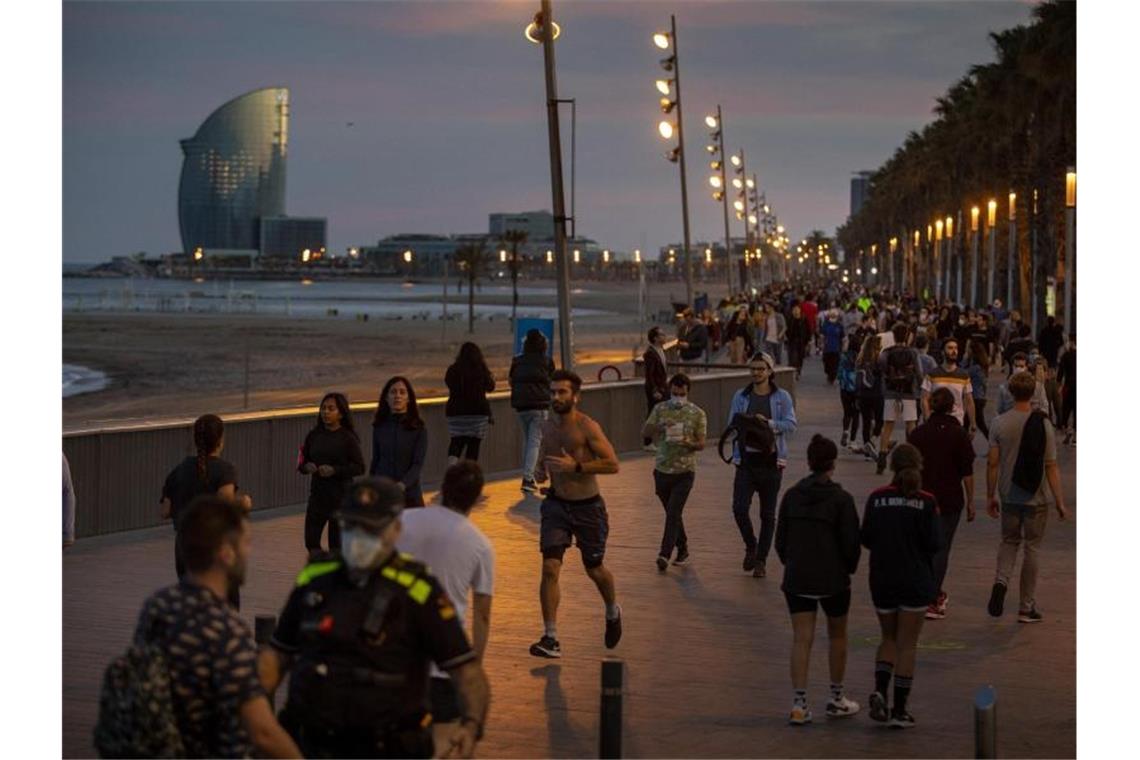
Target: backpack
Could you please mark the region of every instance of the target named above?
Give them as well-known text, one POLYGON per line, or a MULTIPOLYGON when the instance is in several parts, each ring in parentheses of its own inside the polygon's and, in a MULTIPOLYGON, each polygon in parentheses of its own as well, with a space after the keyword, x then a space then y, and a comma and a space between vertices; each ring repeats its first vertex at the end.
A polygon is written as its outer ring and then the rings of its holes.
POLYGON ((101 688, 98 719, 94 731, 94 745, 100 757, 128 758, 137 757, 169 758, 184 757, 186 753, 174 712, 170 674, 163 652, 156 643, 136 643, 107 666, 101 688))
POLYGON ((914 352, 908 348, 899 347, 888 350, 886 360, 886 370, 884 376, 884 387, 889 391, 902 394, 914 394, 914 377, 916 373, 915 356, 914 352))
POLYGON ((731 448, 729 456, 725 456, 725 443, 729 442, 740 445, 742 453, 745 447, 756 450, 764 454, 770 454, 775 451, 775 435, 768 424, 751 416, 741 413, 735 413, 730 423, 721 435, 718 445, 718 452, 722 460, 726 463, 732 463, 731 448))

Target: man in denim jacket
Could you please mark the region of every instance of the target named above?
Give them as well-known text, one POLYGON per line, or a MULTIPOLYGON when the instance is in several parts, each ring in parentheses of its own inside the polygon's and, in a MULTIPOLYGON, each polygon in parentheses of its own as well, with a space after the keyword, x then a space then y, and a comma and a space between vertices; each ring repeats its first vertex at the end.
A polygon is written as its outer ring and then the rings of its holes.
POLYGON ((734 444, 733 463, 736 467, 733 489, 733 513, 746 548, 743 564, 744 571, 752 571, 754 577, 766 577, 766 559, 770 550, 775 531, 777 502, 783 470, 787 463, 787 437, 796 430, 797 424, 792 396, 786 391, 777 387, 773 381, 774 362, 768 353, 758 352, 750 362, 752 382, 733 396, 728 418, 729 425, 736 413, 754 416, 767 422, 775 436, 775 450, 770 452, 743 450, 740 441, 734 444), (760 530, 757 538, 754 533, 749 513, 754 492, 760 496, 760 530))

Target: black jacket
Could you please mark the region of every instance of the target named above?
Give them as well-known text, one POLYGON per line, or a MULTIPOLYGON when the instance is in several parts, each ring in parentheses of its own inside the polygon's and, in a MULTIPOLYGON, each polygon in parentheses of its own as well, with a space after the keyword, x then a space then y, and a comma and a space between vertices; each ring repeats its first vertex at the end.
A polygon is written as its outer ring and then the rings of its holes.
POLYGON ((667 368, 654 348, 650 346, 643 355, 645 378, 645 384, 644 388, 647 400, 650 406, 669 397, 667 368), (652 396, 655 392, 660 395, 656 398, 652 396))
POLYGON ((421 481, 421 474, 427 451, 427 431, 422 425, 414 430, 404 427, 402 415, 390 415, 372 430, 372 448, 369 475, 388 477, 405 485, 405 506, 423 506, 424 502, 421 481))
POLYGON ((894 484, 873 491, 867 500, 861 528, 861 542, 869 551, 869 580, 872 593, 917 593, 933 600, 937 593, 932 562, 943 541, 934 494, 921 490, 909 498, 894 484))
POLYGON ((495 390, 495 381, 489 370, 474 383, 462 375, 457 366, 453 364, 446 370, 445 381, 450 393, 445 408, 445 416, 485 415, 490 416, 490 406, 485 394, 495 390))
POLYGON ((511 394, 511 407, 518 411, 549 409, 551 396, 550 385, 550 378, 555 370, 553 361, 545 354, 531 353, 522 353, 514 357, 509 371, 511 394))
POLYGON ((681 357, 687 361, 701 358, 704 354, 709 342, 709 336, 707 327, 703 322, 697 321, 690 326, 684 325, 680 339, 688 343, 689 347, 681 349, 681 357))
POLYGON ((855 572, 861 554, 858 516, 853 498, 839 484, 810 475, 799 482, 786 492, 780 504, 775 539, 776 552, 786 568, 781 589, 787 593, 830 596, 847 590, 850 586, 850 575, 855 572))

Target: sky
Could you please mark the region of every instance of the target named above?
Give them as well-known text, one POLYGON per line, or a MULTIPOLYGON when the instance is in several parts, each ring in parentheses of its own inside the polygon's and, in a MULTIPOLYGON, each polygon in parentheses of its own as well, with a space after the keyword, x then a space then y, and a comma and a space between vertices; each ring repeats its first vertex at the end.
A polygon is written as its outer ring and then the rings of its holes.
MULTIPOLYGON (((142 251, 157 255, 180 249, 176 192, 182 159, 178 141, 191 136, 214 109, 237 95, 265 86, 287 86, 292 100, 285 210, 290 215, 328 217, 329 250, 337 253, 396 233, 482 233, 492 212, 550 209, 551 198, 542 53, 521 34, 539 2, 420 2, 64 2, 62 18, 63 146, 63 261, 94 262, 142 251)), ((931 121, 935 99, 974 65, 994 59, 987 33, 1030 21, 1030 2, 595 2, 554 0, 554 14, 563 31, 556 44, 559 97, 577 99, 577 231, 616 251, 653 250, 681 239, 680 175, 655 127, 661 118, 654 80, 664 75, 651 35, 677 18, 692 240, 723 240, 723 213, 709 193, 704 115, 722 106, 727 151, 744 150, 747 167, 794 240, 817 228, 831 234, 848 216, 851 173, 880 166, 912 131, 931 121)), ((569 195, 569 109, 563 131, 569 195)), ((733 235, 742 235, 742 224, 731 218, 733 235)))

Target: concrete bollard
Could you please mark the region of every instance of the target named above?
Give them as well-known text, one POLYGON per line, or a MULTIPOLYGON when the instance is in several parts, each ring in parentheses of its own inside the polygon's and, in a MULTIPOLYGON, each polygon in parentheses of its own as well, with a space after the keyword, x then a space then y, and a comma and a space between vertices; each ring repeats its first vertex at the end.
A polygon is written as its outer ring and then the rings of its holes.
POLYGON ((996 731, 996 690, 991 684, 979 688, 975 694, 974 703, 975 745, 975 758, 997 758, 996 746, 997 742, 996 731))
POLYGON ((602 662, 601 675, 601 694, 599 736, 599 757, 605 759, 621 757, 622 712, 622 698, 624 666, 622 660, 608 659, 602 662))

